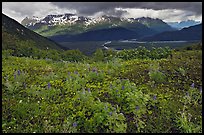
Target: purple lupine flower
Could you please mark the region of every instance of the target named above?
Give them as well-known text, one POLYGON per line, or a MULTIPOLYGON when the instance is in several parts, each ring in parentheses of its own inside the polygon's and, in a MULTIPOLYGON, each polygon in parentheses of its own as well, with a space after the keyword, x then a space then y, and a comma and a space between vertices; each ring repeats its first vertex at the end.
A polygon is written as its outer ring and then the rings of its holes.
POLYGON ((14 74, 14 79, 16 79, 16 74, 14 74))
POLYGON ((48 83, 48 89, 52 88, 51 87, 51 85, 49 81, 48 83))
POLYGON ((115 91, 118 92, 118 90, 115 91))
POLYGON ((125 88, 123 84, 122 89, 123 91, 125 88))
POLYGON ((68 72, 68 77, 70 74, 70 72, 68 72))
POLYGON ((78 74, 78 72, 76 71, 73 73, 78 74))
POLYGON ((193 84, 192 82, 191 87, 194 88, 194 83, 193 84))
POLYGON ((156 96, 155 94, 153 98, 155 101, 157 97, 156 96))
POLYGON ((88 90, 89 94, 91 92, 89 87, 88 90))
POLYGON ((75 121, 73 124, 73 127, 77 127, 77 123, 75 121))
POLYGON ((17 74, 20 75, 20 70, 19 71, 18 69, 17 74))
POLYGON ((109 112, 109 115, 112 115, 112 112, 109 112))
POLYGON ((96 72, 97 74, 97 68, 93 68, 92 71, 92 72, 96 72))
POLYGON ((136 106, 136 110, 139 110, 141 108, 138 106, 136 106))

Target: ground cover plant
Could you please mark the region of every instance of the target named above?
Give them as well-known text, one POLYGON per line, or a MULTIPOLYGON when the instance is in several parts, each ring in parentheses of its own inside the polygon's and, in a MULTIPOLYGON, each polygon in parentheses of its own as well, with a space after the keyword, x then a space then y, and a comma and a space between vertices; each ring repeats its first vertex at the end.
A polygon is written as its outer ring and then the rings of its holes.
POLYGON ((192 49, 172 50, 168 48, 153 48, 149 50, 143 47, 138 47, 137 49, 118 51, 110 50, 108 51, 98 50, 90 57, 83 55, 80 51, 74 50, 70 50, 61 52, 54 50, 39 50, 36 48, 27 48, 25 43, 20 42, 26 47, 18 51, 10 49, 2 50, 2 132, 7 133, 55 133, 59 132, 64 133, 73 133, 77 132, 84 133, 180 133, 202 133, 202 52, 200 48, 196 49, 192 49))

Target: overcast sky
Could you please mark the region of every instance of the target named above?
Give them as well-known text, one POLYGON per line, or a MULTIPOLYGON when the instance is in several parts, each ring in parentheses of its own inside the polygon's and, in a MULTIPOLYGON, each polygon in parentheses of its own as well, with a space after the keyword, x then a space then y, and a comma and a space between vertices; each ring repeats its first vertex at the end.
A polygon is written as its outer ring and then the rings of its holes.
POLYGON ((49 14, 56 14, 73 13, 78 15, 82 15, 86 16, 95 17, 102 15, 107 15, 124 17, 131 18, 145 17, 158 18, 163 20, 166 22, 173 22, 178 21, 191 20, 202 21, 202 2, 2 2, 2 12, 8 16, 20 22, 26 17, 37 16, 41 18, 49 14))

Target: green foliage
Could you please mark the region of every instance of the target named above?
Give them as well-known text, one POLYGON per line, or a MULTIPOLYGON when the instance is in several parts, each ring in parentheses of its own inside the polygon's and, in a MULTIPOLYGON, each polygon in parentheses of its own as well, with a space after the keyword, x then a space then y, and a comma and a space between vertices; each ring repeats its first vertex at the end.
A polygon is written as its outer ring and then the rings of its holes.
POLYGON ((154 48, 154 47, 150 50, 149 50, 144 47, 140 47, 142 46, 139 47, 135 49, 121 51, 117 53, 116 57, 126 60, 137 59, 158 59, 167 58, 171 53, 171 52, 170 48, 166 47, 164 48, 158 47, 160 48, 154 48))
POLYGON ((93 55, 93 60, 96 61, 103 61, 104 59, 104 55, 102 50, 101 49, 97 49, 95 53, 93 55))
POLYGON ((98 50, 95 54, 95 58, 86 57, 78 50, 57 51, 52 49, 42 50, 32 47, 32 49, 27 46, 33 42, 18 42, 22 47, 17 52, 13 49, 2 51, 2 133, 23 133, 27 132, 32 133, 97 133, 202 133, 202 51, 189 51, 181 52, 166 50, 167 54, 172 52, 172 58, 162 55, 151 55, 158 49, 159 54, 166 52, 159 48, 150 50, 145 50, 145 48, 138 48, 137 51, 126 50, 118 52, 111 50, 106 51, 98 50), (131 52, 129 55, 126 51, 131 52), (153 50, 152 54, 149 54, 153 50))

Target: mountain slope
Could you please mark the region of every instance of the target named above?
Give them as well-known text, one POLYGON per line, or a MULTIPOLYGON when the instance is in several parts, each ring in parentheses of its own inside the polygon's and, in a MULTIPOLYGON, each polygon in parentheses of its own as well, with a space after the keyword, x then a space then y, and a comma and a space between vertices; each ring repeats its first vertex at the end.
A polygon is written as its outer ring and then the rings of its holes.
POLYGON ((202 40, 202 24, 200 24, 198 25, 193 26, 186 28, 184 28, 180 30, 170 32, 166 32, 160 33, 156 35, 147 37, 141 39, 139 40, 146 41, 176 41, 183 40, 187 41, 196 40, 202 40))
POLYGON ((34 46, 40 49, 45 49, 49 48, 52 49, 56 49, 60 50, 62 49, 60 45, 59 45, 53 41, 47 38, 43 37, 36 33, 26 28, 20 24, 16 21, 10 18, 2 13, 2 48, 5 49, 11 49, 11 47, 14 48, 17 46, 17 42, 21 41, 25 41, 28 40, 32 42, 34 44, 30 44, 30 46, 34 46))
POLYGON ((58 15, 49 15, 41 19, 37 17, 29 18, 25 18, 22 22, 23 25, 28 28, 44 36, 48 37, 50 36, 63 35, 67 34, 72 35, 79 34, 84 32, 96 30, 103 29, 118 27, 123 27, 130 30, 134 31, 141 36, 147 36, 155 34, 166 31, 170 31, 175 30, 166 23, 159 19, 145 18, 146 17, 140 18, 123 18, 104 15, 96 18, 85 17, 83 16, 78 16, 75 14, 60 14, 58 15))
POLYGON ((175 29, 168 25, 168 24, 157 18, 155 19, 147 17, 143 17, 139 18, 133 19, 142 24, 143 24, 149 28, 157 32, 158 33, 160 33, 166 31, 171 31, 175 30, 175 29))
POLYGON ((69 35, 53 36, 49 38, 57 42, 64 42, 85 41, 105 41, 109 40, 113 41, 114 40, 131 39, 135 39, 139 37, 140 37, 136 32, 126 29, 122 27, 116 27, 112 28, 104 29, 90 31, 75 35, 71 36, 69 35))

